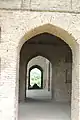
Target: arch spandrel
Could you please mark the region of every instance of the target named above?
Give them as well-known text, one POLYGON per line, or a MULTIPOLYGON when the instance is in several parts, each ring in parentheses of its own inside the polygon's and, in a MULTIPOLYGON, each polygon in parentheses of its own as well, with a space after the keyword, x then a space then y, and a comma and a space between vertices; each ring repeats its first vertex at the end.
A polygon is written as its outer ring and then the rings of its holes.
POLYGON ((35 27, 35 28, 30 30, 26 33, 24 35, 20 40, 18 44, 18 52, 20 52, 20 50, 23 44, 28 40, 33 37, 37 35, 45 32, 56 36, 60 38, 67 44, 68 44, 72 51, 73 53, 76 45, 77 48, 78 46, 78 44, 74 37, 70 34, 72 33, 67 33, 69 32, 57 26, 47 23, 48 24, 39 25, 41 26, 35 27))

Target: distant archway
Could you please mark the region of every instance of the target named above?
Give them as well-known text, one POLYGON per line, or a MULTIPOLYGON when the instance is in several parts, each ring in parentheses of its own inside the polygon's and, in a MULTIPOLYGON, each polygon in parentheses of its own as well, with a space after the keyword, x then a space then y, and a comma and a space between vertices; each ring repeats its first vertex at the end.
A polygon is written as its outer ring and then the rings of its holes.
POLYGON ((71 112, 74 113, 74 110, 73 112, 75 102, 76 100, 77 105, 75 109, 77 110, 78 108, 78 103, 76 98, 78 98, 78 96, 77 97, 76 94, 77 96, 79 92, 79 90, 78 88, 75 92, 75 86, 76 84, 76 87, 79 82, 77 79, 77 77, 79 77, 78 71, 79 72, 77 67, 77 71, 76 72, 76 67, 79 63, 78 59, 79 61, 79 45, 78 44, 72 36, 66 31, 53 25, 49 24, 45 24, 45 25, 40 26, 37 28, 33 28, 35 29, 30 31, 26 34, 25 34, 23 38, 22 37, 22 41, 21 39, 18 46, 19 49, 18 50, 19 53, 22 46, 25 42, 25 39, 27 41, 28 40, 34 36, 39 34, 42 33, 46 32, 61 38, 64 42, 68 44, 72 51, 73 62, 72 67, 73 68, 72 71, 72 99, 71 97, 72 101, 71 105, 72 104, 71 112), (75 98, 74 100, 74 95, 75 94, 75 98), (77 80, 77 85, 76 83, 77 80))
POLYGON ((32 66, 29 70, 29 74, 28 85, 28 89, 42 89, 43 87, 43 70, 39 65, 36 65, 32 66), (35 87, 35 85, 36 85, 36 86, 35 87))

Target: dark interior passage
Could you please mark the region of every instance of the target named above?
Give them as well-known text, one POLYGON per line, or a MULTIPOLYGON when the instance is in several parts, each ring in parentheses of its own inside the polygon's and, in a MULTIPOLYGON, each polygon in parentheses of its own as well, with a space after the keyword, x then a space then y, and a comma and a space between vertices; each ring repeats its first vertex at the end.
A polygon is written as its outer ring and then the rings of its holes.
MULTIPOLYGON (((51 104, 57 102, 55 103, 60 102, 58 103, 62 102, 64 105, 61 106, 66 106, 66 103, 69 107, 67 108, 68 107, 63 107, 65 111, 66 108, 69 113, 68 115, 67 113, 69 120, 70 120, 70 110, 71 94, 72 72, 72 53, 70 48, 64 41, 57 37, 53 35, 46 33, 42 33, 44 34, 40 34, 36 36, 35 36, 26 42, 25 43, 22 47, 20 54, 20 64, 19 81, 20 81, 19 88, 19 100, 22 101, 26 101, 27 97, 28 99, 27 93, 26 91, 30 92, 30 94, 28 93, 30 96, 31 92, 30 87, 33 86, 34 88, 34 84, 32 83, 30 83, 30 73, 32 69, 28 72, 28 67, 29 69, 28 63, 33 59, 34 59, 31 63, 33 66, 31 67, 35 67, 34 66, 34 65, 38 65, 37 62, 38 61, 42 62, 40 61, 42 60, 36 57, 40 56, 43 57, 49 61, 50 61, 52 70, 51 71, 50 76, 47 76, 51 78, 50 84, 48 81, 47 88, 46 86, 48 92, 49 90, 51 95, 50 98, 51 104), (49 87, 50 85, 50 89, 49 87)), ((42 92, 42 90, 44 90, 44 94, 46 94, 46 89, 44 89, 45 84, 42 84, 47 82, 43 82, 47 80, 43 78, 43 80, 44 81, 38 84, 36 82, 35 84, 37 88, 39 87, 40 88, 39 90, 42 92), (40 86, 37 85, 41 84, 40 85, 40 86)), ((34 89, 33 92, 35 91, 34 100, 36 97, 35 95, 39 94, 40 96, 40 93, 37 93, 37 89, 34 89)), ((44 66, 45 69, 44 62, 43 62, 40 64, 44 66)), ((44 69, 43 71, 43 77, 44 75, 44 69)), ((62 113, 65 114, 66 111, 62 113)), ((48 71, 50 69, 49 67, 48 71)), ((54 117, 53 115, 52 119, 54 117)), ((47 73, 46 75, 48 75, 47 73)), ((61 118, 60 120, 62 120, 61 118)), ((66 120, 68 120, 67 118, 66 120)), ((59 106, 60 108, 60 105, 59 106)))

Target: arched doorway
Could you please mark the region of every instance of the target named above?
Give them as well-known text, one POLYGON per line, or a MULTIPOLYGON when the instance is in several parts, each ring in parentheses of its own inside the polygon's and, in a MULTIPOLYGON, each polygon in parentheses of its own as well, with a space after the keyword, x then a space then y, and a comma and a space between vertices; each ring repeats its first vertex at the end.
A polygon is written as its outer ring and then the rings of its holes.
POLYGON ((49 60, 42 56, 38 55, 39 56, 35 56, 30 60, 29 61, 27 65, 26 82, 26 98, 29 99, 29 98, 41 100, 42 98, 42 100, 45 99, 43 100, 48 99, 52 99, 52 93, 51 91, 52 87, 51 89, 52 75, 52 65, 49 60), (31 89, 30 80, 30 74, 31 70, 35 70, 32 74, 32 79, 33 79, 32 82, 32 87, 31 89), (36 88, 33 87, 36 85, 36 88), (29 87, 30 85, 30 89, 29 87), (36 68, 38 69, 35 69, 36 68), (40 71, 37 71, 38 70, 40 71), (34 77, 34 80, 33 78, 34 77))
POLYGON ((29 67, 29 72, 28 85, 28 89, 42 89, 43 87, 43 70, 40 66, 36 65, 32 66, 30 69, 29 67))
POLYGON ((70 98, 71 94, 71 90, 72 74, 72 53, 70 47, 58 37, 55 36, 48 33, 41 33, 43 34, 39 34, 28 40, 23 46, 21 50, 20 56, 21 54, 20 61, 21 59, 20 67, 21 65, 23 69, 19 69, 21 70, 20 73, 21 73, 20 75, 24 77, 21 78, 20 76, 20 82, 21 81, 22 81, 21 79, 23 79, 24 82, 22 82, 20 83, 20 88, 22 88, 21 90, 23 89, 22 93, 21 91, 20 93, 22 94, 21 96, 21 100, 23 99, 24 101, 25 97, 25 83, 24 85, 25 81, 25 75, 26 70, 25 69, 26 61, 28 61, 34 54, 38 55, 39 54, 43 54, 45 56, 49 56, 47 57, 51 60, 52 66, 52 92, 53 100, 58 101, 70 102, 71 100, 70 98), (23 88, 22 87, 21 86, 23 86, 23 88))

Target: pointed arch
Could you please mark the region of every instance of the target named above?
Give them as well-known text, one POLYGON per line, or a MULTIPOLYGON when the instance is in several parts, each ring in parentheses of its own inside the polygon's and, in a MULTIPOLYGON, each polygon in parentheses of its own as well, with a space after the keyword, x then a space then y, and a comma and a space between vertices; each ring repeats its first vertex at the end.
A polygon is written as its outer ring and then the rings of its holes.
MULTIPOLYGON (((29 76, 28 85, 28 89, 42 89, 43 87, 43 70, 41 66, 37 65, 33 65, 33 66, 29 68, 29 76), (40 74, 39 73, 40 77, 39 75, 40 79, 39 81, 40 83, 39 87, 34 88, 36 87, 30 87, 31 85, 31 72, 36 69, 37 69, 38 69, 38 70, 40 74)), ((37 77, 37 74, 36 75, 37 77)), ((33 75, 33 77, 34 77, 34 76, 33 75)), ((35 82, 36 82, 36 81, 35 80, 35 82)), ((36 84, 37 86, 37 83, 36 84)), ((34 85, 35 85, 35 84, 34 83, 34 85)))
MULTIPOLYGON (((19 57, 20 51, 24 43, 30 39, 31 38, 39 34, 44 33, 45 33, 45 32, 56 36, 57 37, 58 37, 62 40, 69 46, 72 51, 72 57, 73 61, 72 66, 72 91, 71 106, 71 118, 72 120, 74 119, 74 115, 76 111, 76 116, 77 118, 75 119, 78 119, 79 113, 79 100, 78 102, 79 96, 79 45, 75 38, 67 31, 59 27, 49 23, 41 25, 40 26, 40 23, 38 27, 35 27, 28 31, 23 36, 19 41, 18 43, 17 52, 18 56, 17 56, 18 58, 17 63, 18 61, 17 69, 19 72, 18 64, 19 66, 19 57), (76 107, 75 105, 76 103, 76 107)), ((19 74, 18 72, 17 75, 19 74)))
POLYGON ((30 30, 26 33, 24 35, 20 40, 18 44, 18 52, 20 52, 20 50, 24 43, 31 38, 39 34, 44 33, 45 33, 45 32, 56 36, 57 37, 61 38, 67 45, 68 43, 68 45, 71 49, 71 50, 75 49, 76 44, 78 48, 78 44, 73 36, 69 33, 67 33, 69 32, 57 26, 53 25, 49 23, 45 24, 44 24, 40 26, 36 27, 35 28, 30 30))

